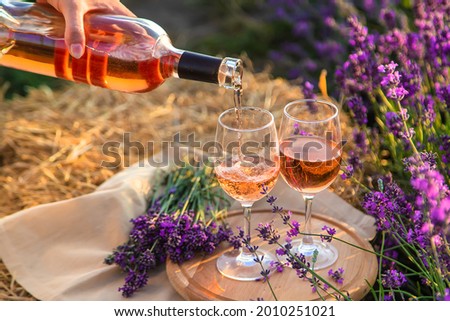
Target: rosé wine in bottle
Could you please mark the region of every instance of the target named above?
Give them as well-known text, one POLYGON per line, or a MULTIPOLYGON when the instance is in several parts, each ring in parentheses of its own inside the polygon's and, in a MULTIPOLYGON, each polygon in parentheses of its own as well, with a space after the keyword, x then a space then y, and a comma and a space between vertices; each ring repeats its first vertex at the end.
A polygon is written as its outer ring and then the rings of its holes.
POLYGON ((113 15, 102 15, 93 13, 85 15, 86 47, 84 55, 78 60, 70 55, 64 39, 65 20, 61 14, 49 5, 18 2, 0 1, 0 64, 4 66, 115 90, 126 92, 145 92, 153 90, 163 83, 167 78, 172 77, 215 83, 227 88, 235 89, 236 83, 241 84, 242 64, 239 59, 229 58, 219 58, 186 51, 174 48, 166 32, 154 22, 144 19, 113 15))

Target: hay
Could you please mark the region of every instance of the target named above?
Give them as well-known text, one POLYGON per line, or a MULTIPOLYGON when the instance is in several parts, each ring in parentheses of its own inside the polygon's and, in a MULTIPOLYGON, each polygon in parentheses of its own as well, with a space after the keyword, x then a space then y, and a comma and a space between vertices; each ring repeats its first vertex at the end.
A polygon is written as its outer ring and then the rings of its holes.
MULTIPOLYGON (((45 88, 31 90, 28 97, 0 102, 1 109, 0 172, 0 218, 32 206, 75 197, 94 191, 97 186, 122 169, 124 164, 115 169, 102 167, 101 162, 111 160, 101 152, 103 144, 112 141, 122 142, 125 133, 130 133, 132 141, 140 141, 146 146, 147 142, 155 142, 154 150, 145 149, 145 155, 140 154, 134 149, 128 154, 122 144, 118 150, 122 157, 128 157, 130 164, 150 156, 162 147, 156 142, 171 141, 175 133, 181 133, 182 138, 194 133, 196 140, 203 142, 213 137, 219 112, 233 106, 232 92, 213 85, 189 81, 172 79, 153 92, 142 94, 126 94, 83 85, 74 84, 61 91, 55 91, 45 88)), ((260 106, 272 110, 279 120, 281 109, 287 102, 301 97, 300 88, 280 79, 271 79, 268 73, 253 74, 247 73, 244 80, 244 105, 260 106)), ((0 260, 0 300, 28 300, 33 298, 17 284, 0 260)))

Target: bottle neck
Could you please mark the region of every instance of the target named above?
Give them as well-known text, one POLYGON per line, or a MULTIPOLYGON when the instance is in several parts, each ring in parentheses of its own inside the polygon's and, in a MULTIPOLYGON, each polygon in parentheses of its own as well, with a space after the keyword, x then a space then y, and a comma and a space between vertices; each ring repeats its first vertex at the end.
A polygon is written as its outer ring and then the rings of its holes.
POLYGON ((241 86, 243 70, 241 60, 233 58, 219 58, 188 51, 184 51, 179 59, 176 73, 179 78, 199 81, 218 84, 219 86, 227 88, 234 88, 237 86, 241 86))

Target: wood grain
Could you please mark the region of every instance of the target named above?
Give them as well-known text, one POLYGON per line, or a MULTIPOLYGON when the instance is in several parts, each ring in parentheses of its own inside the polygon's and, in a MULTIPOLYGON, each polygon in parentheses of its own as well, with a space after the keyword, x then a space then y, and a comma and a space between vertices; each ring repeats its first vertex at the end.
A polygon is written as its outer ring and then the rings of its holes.
MULTIPOLYGON (((167 274, 171 284, 182 297, 187 300, 255 300, 261 298, 265 300, 275 300, 267 284, 260 281, 253 281, 247 282, 232 280, 221 275, 216 268, 216 259, 225 251, 230 249, 223 245, 213 256, 199 256, 180 265, 168 261, 166 268, 167 274)), ((334 270, 340 267, 344 268, 344 281, 342 285, 331 283, 339 289, 348 293, 353 300, 361 300, 369 291, 369 285, 375 282, 377 271, 377 260, 375 255, 333 239, 333 245, 339 250, 339 259, 330 267, 315 272, 333 283, 327 273, 330 268, 334 270)), ((280 274, 276 272, 271 275, 270 281, 278 300, 293 301, 321 300, 318 294, 313 292, 309 282, 299 279, 293 270, 288 268, 280 274)), ((369 250, 373 251, 369 242, 356 234, 354 229, 348 225, 326 216, 318 214, 313 214, 312 227, 312 233, 320 233, 324 224, 337 229, 336 237, 369 250)), ((275 220, 274 224, 283 236, 286 229, 275 214, 262 210, 253 212, 252 220, 253 224, 275 220)), ((241 226, 244 220, 240 210, 229 213, 228 220, 231 226, 241 226)), ((267 250, 274 251, 275 248, 262 243, 257 237, 252 237, 253 243, 259 245, 267 250)), ((293 213, 292 219, 296 219, 301 223, 304 219, 304 215, 300 213, 293 213)), ((327 300, 334 300, 332 296, 324 294, 327 300)))

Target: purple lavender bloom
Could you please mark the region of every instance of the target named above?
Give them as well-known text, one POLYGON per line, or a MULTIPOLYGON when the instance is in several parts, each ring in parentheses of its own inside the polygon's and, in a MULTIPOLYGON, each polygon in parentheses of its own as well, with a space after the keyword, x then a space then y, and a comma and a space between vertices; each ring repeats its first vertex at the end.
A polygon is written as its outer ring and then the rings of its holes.
POLYGON ((431 211, 430 215, 430 219, 433 224, 439 226, 443 226, 450 223, 450 196, 448 196, 440 201, 439 205, 434 207, 431 211))
POLYGON ((437 89, 436 94, 439 99, 449 108, 450 108, 450 84, 446 86, 437 86, 437 89))
POLYGON ((361 97, 362 96, 353 96, 347 100, 347 105, 348 107, 351 111, 353 115, 356 122, 361 126, 366 125, 368 121, 367 116, 368 109, 364 103, 361 97))
POLYGON ((333 280, 334 281, 339 284, 343 284, 344 278, 343 279, 344 269, 341 267, 334 271, 331 268, 328 272, 328 276, 330 276, 333 280))
POLYGON ((447 185, 445 184, 444 177, 436 170, 426 168, 422 168, 420 173, 411 179, 411 184, 414 189, 418 192, 426 196, 427 201, 431 206, 435 206, 439 201, 447 195, 448 189, 447 185))
POLYGON ((421 92, 421 84, 423 79, 421 70, 419 65, 415 62, 409 59, 405 59, 407 60, 403 64, 403 73, 401 79, 401 83, 400 88, 404 88, 404 91, 397 93, 398 96, 403 94, 405 99, 412 97, 421 92))
POLYGON ((407 54, 408 58, 416 61, 420 61, 424 57, 425 53, 425 47, 422 41, 421 36, 417 33, 412 32, 407 34, 406 42, 407 54))
POLYGON ((326 231, 328 235, 320 235, 322 242, 331 242, 333 238, 333 237, 336 233, 336 229, 334 228, 329 227, 325 225, 322 227, 322 231, 326 231))
POLYGON ((392 112, 386 112, 385 116, 386 118, 386 125, 388 129, 395 137, 400 138, 402 137, 401 133, 403 132, 403 122, 401 117, 398 113, 392 112))
POLYGON ((424 97, 422 97, 420 102, 422 107, 421 119, 422 123, 427 125, 430 127, 432 126, 436 118, 435 105, 434 101, 431 95, 427 95, 424 97))
POLYGON ((419 1, 415 7, 416 18, 415 23, 422 41, 427 49, 423 58, 429 63, 428 77, 433 81, 437 81, 439 78, 443 77, 448 79, 449 55, 449 35, 450 27, 448 23, 448 1, 419 1))
POLYGON ((389 294, 385 294, 384 297, 384 301, 393 301, 394 298, 392 293, 387 293, 389 294))
POLYGON ((295 237, 300 234, 300 223, 298 221, 294 220, 291 221, 292 228, 286 233, 288 237, 293 238, 291 237, 295 237))
POLYGON ((123 296, 128 297, 147 284, 149 272, 157 266, 165 262, 168 257, 177 264, 190 259, 197 253, 211 254, 221 242, 230 239, 231 231, 223 225, 218 226, 214 222, 208 225, 202 222, 194 222, 195 213, 191 211, 184 213, 179 216, 171 214, 156 212, 154 206, 160 206, 154 203, 146 213, 131 220, 133 226, 127 242, 117 247, 109 257, 105 258, 105 264, 116 264, 126 273, 125 284, 119 290, 123 296))
POLYGON ((382 9, 381 12, 381 18, 384 23, 385 23, 387 28, 390 29, 394 29, 396 25, 396 14, 394 10, 386 9, 382 9))
POLYGON ((450 288, 446 288, 444 293, 442 294, 437 294, 437 300, 440 301, 450 301, 450 288))
POLYGON ((398 29, 394 29, 384 34, 380 35, 378 39, 377 46, 378 52, 387 57, 391 56, 392 54, 399 53, 403 54, 403 52, 406 47, 407 38, 406 33, 398 29))
POLYGON ((242 247, 243 246, 242 241, 242 240, 244 237, 244 232, 242 228, 238 226, 237 228, 238 232, 238 234, 233 235, 230 237, 228 242, 232 245, 234 249, 238 249, 242 247))
POLYGON ((443 175, 441 173, 434 169, 427 168, 426 165, 418 168, 416 175, 411 180, 411 184, 418 194, 416 198, 416 206, 423 211, 426 211, 429 215, 430 224, 425 224, 421 227, 424 232, 429 232, 433 230, 439 232, 442 226, 450 223, 450 199, 449 188, 445 182, 443 175))
POLYGON ((275 202, 276 202, 277 198, 277 197, 271 195, 269 196, 268 196, 266 200, 268 204, 269 203, 272 207, 275 202))
POLYGON ((341 175, 341 179, 345 180, 350 178, 352 177, 354 173, 354 169, 353 165, 349 165, 345 167, 342 174, 341 175))
POLYGON ((395 269, 389 269, 383 274, 382 281, 383 286, 390 288, 399 288, 404 284, 408 281, 407 280, 405 276, 402 272, 398 271, 395 269))
POLYGON ((271 269, 275 269, 278 273, 280 273, 284 271, 284 267, 286 266, 285 264, 278 261, 271 261, 270 263, 270 267, 271 269))
POLYGON ((317 97, 314 92, 314 86, 311 82, 307 81, 305 81, 302 88, 303 88, 303 93, 305 98, 308 99, 316 99, 317 97))
POLYGON ((255 229, 259 232, 258 237, 259 237, 268 242, 268 244, 277 244, 279 239, 280 239, 280 235, 276 229, 274 228, 272 224, 268 223, 262 224, 264 223, 259 223, 257 228, 255 229))
POLYGON ((403 99, 408 93, 401 84, 401 74, 396 70, 397 64, 391 61, 392 62, 386 65, 380 65, 377 70, 383 75, 382 79, 380 83, 383 88, 387 90, 386 95, 389 98, 399 101, 403 99))
POLYGON ((441 146, 440 144, 439 150, 443 152, 442 156, 442 160, 445 164, 449 164, 450 162, 450 135, 443 135, 441 138, 441 146))
POLYGON ((286 255, 286 250, 283 248, 277 248, 275 251, 277 255, 282 256, 282 255, 286 255))
POLYGON ((353 139, 357 148, 359 148, 359 149, 362 155, 363 154, 367 153, 368 147, 366 133, 363 131, 355 128, 353 131, 352 136, 353 134, 353 139))
POLYGON ((290 265, 296 272, 297 276, 302 279, 307 277, 308 269, 310 267, 310 263, 306 261, 306 257, 303 254, 295 253, 290 255, 286 258, 287 261, 290 265))
POLYGON ((363 200, 362 205, 366 212, 368 214, 374 217, 376 221, 377 228, 379 231, 388 230, 392 228, 397 228, 392 224, 396 224, 397 220, 395 219, 397 215, 405 217, 409 217, 412 212, 412 206, 407 200, 406 196, 402 190, 400 189, 398 185, 392 182, 385 185, 383 191, 372 191, 365 195, 363 200))
POLYGON ((357 16, 352 16, 348 18, 348 22, 350 27, 349 36, 349 43, 352 47, 361 48, 367 48, 368 42, 367 44, 368 33, 368 29, 367 27, 362 25, 359 20, 357 16))
POLYGON ((431 170, 435 170, 437 164, 436 160, 437 156, 435 153, 431 153, 426 151, 422 151, 419 155, 414 155, 407 158, 403 160, 403 163, 406 171, 410 172, 413 178, 417 178, 425 172, 431 170))
POLYGON ((349 152, 349 156, 347 160, 347 161, 353 168, 354 169, 361 169, 363 166, 358 156, 352 151, 349 152))

